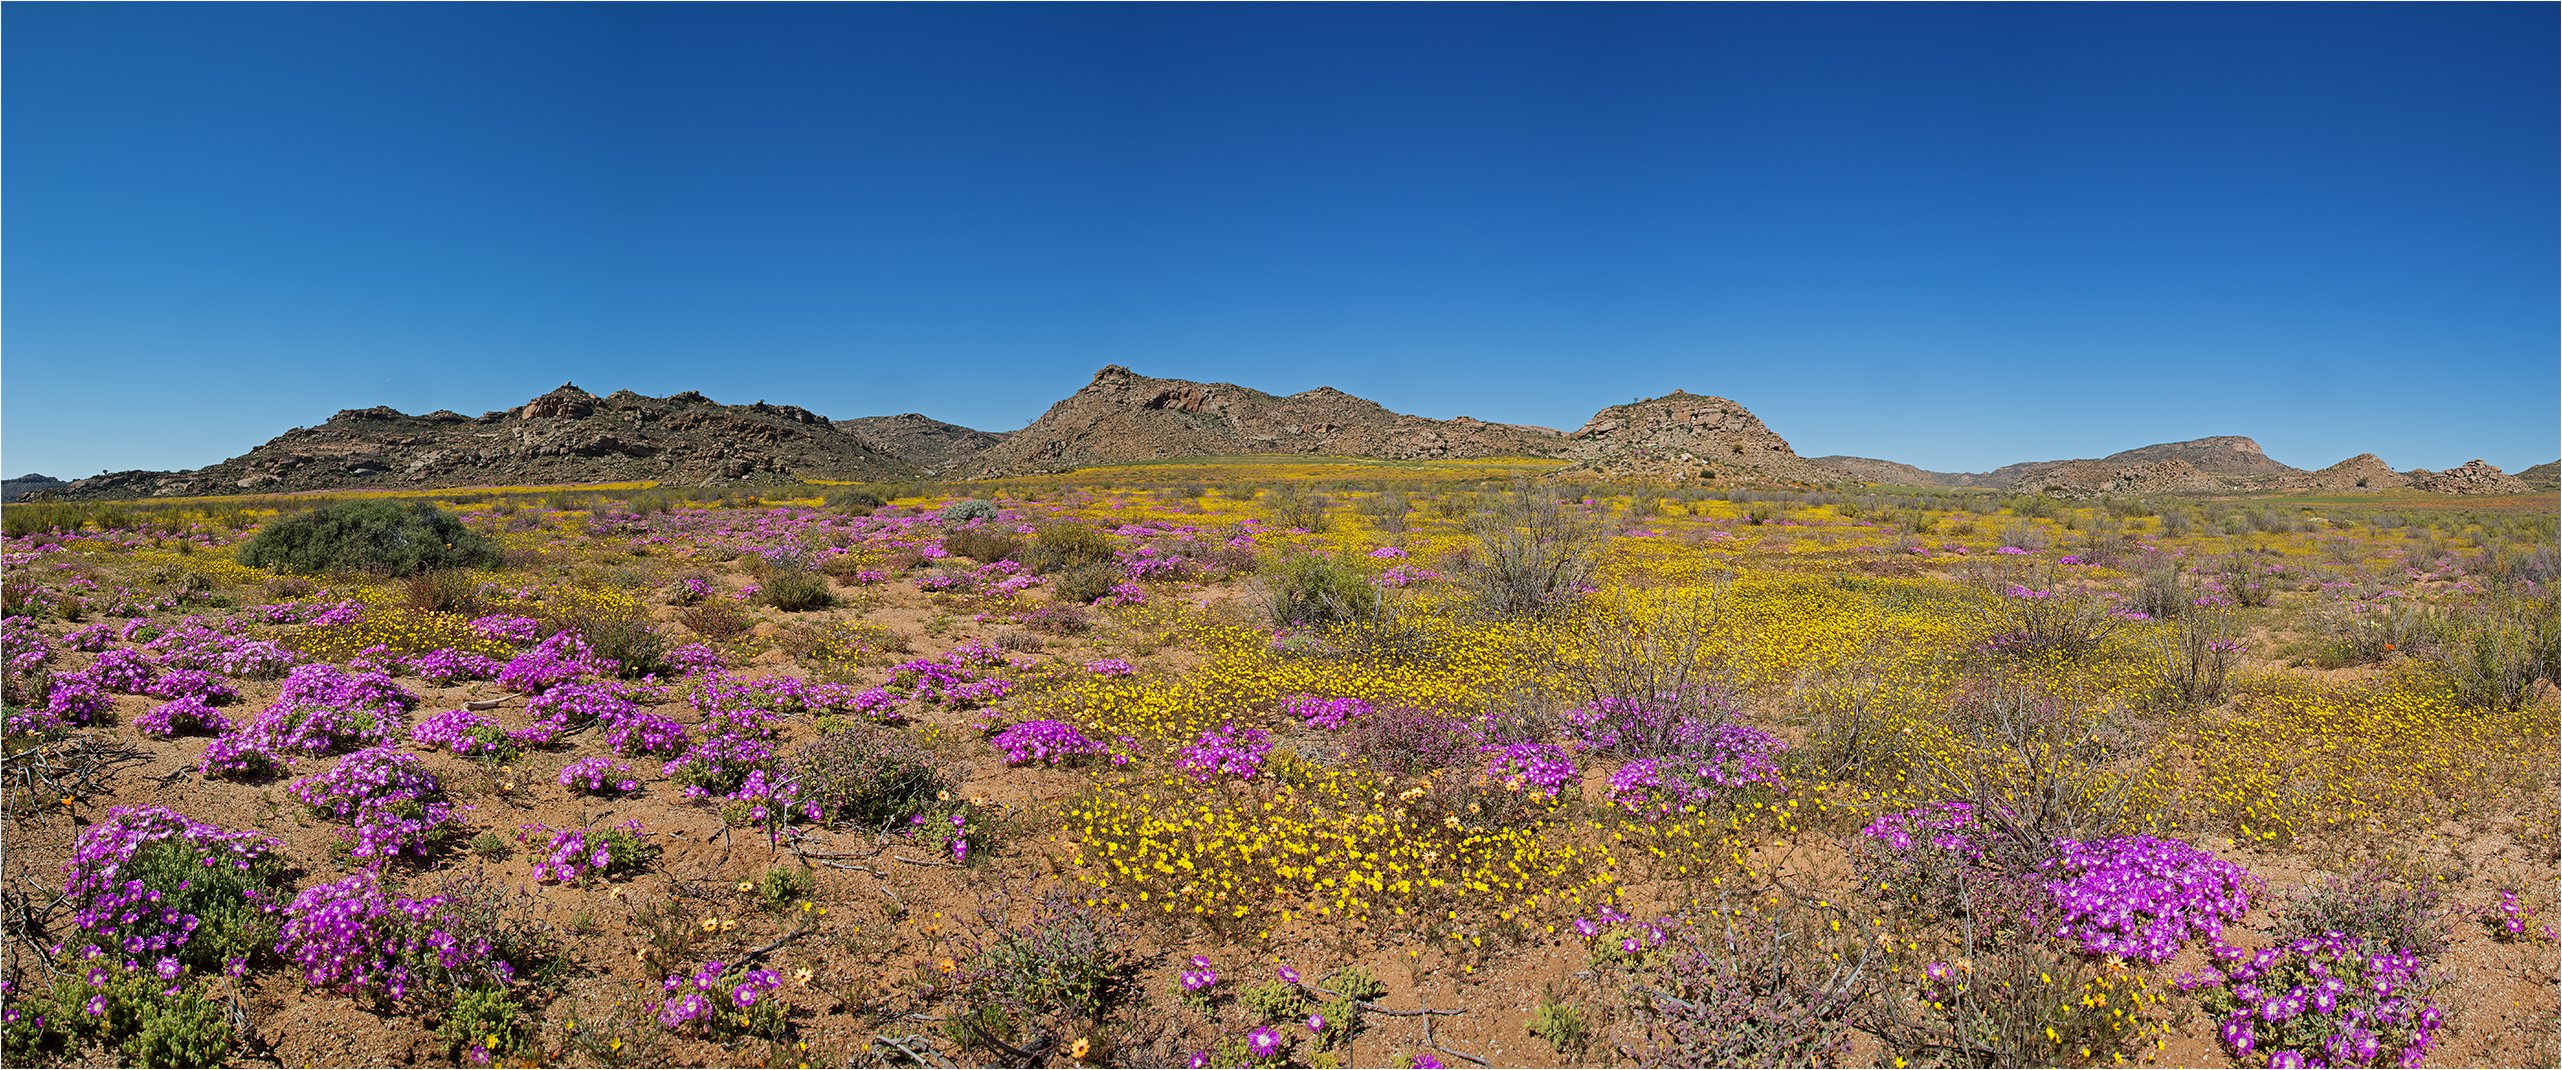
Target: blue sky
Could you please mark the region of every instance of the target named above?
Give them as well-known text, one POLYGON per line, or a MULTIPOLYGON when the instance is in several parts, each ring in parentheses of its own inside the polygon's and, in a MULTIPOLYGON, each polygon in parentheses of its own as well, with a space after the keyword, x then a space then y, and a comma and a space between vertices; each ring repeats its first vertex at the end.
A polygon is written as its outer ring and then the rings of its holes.
POLYGON ((797 403, 836 417, 915 411, 990 430, 1022 426, 1105 364, 1286 392, 1330 384, 1405 411, 1574 427, 1597 408, 1680 388, 1739 399, 1806 454, 1855 453, 1962 471, 2213 434, 2252 434, 2279 460, 2314 468, 2371 449, 2398 467, 2448 467, 2478 455, 2513 470, 2562 453, 2556 258, 2557 10, 2553 5, 1422 7, 339 6, 10 4, 0 15, 1 203, 0 468, 65 476, 212 463, 345 407, 488 411, 559 385, 797 403))

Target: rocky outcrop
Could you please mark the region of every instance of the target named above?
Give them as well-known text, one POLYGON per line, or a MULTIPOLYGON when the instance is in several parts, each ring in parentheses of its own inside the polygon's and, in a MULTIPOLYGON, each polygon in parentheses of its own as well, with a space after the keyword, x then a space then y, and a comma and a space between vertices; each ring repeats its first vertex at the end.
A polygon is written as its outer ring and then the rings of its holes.
POLYGON ((2031 462, 2006 466, 1981 475, 1973 484, 2024 492, 2079 496, 2103 493, 2131 493, 2118 487, 2157 486, 2199 491, 2256 489, 2300 471, 2269 459, 2254 440, 2240 436, 2216 436, 2133 448, 2096 459, 2031 462), (2182 467, 2162 467, 2174 461, 2182 467))
POLYGON ((2378 491, 2403 488, 2410 484, 2410 478, 2392 469, 2374 453, 2361 453, 2320 470, 2303 474, 2298 478, 2286 481, 2290 489, 2341 491, 2371 490, 2378 491))
POLYGON ((1396 459, 1427 459, 1553 456, 1565 447, 1565 437, 1548 429, 1485 422, 1464 417, 1443 421, 1393 412, 1375 403, 1326 387, 1281 397, 1232 384, 1151 378, 1114 364, 1103 369, 1083 388, 1054 405, 1030 425, 967 460, 951 474, 989 476, 1066 470, 1093 465, 1158 459, 1259 454, 1298 454, 1396 459))
POLYGON ((1970 481, 1983 478, 1979 474, 1938 472, 1895 461, 1844 455, 1829 455, 1807 459, 1809 463, 1825 469, 1853 483, 1917 487, 1960 487, 1976 485, 1970 481))
POLYGON ((911 477, 919 469, 801 407, 769 404, 722 405, 691 391, 658 399, 623 390, 602 398, 568 384, 517 407, 471 418, 445 410, 415 417, 387 407, 345 410, 317 427, 296 428, 238 457, 195 471, 114 473, 73 482, 59 492, 74 497, 136 497, 280 492, 359 487, 429 487, 649 481, 689 484, 742 480, 877 479, 911 477))
POLYGON ((6 482, 5 496, 128 497, 284 492, 339 488, 565 484, 645 481, 698 485, 722 482, 997 477, 1138 461, 1247 455, 1309 455, 1386 459, 1555 458, 1559 479, 1728 486, 1869 483, 1930 487, 1975 487, 2067 497, 2300 490, 2414 489, 2449 494, 2495 494, 2554 488, 2558 463, 2537 466, 2516 479, 2479 460, 2449 471, 2396 473, 2370 453, 2310 473, 2270 460, 2252 438, 2220 436, 2146 446, 2097 459, 2030 462, 1979 473, 1936 472, 1886 460, 1841 456, 1805 458, 1737 401, 1682 391, 1600 410, 1571 435, 1540 427, 1406 415, 1327 386, 1281 397, 1233 384, 1152 378, 1113 364, 1019 432, 987 433, 913 413, 835 421, 790 404, 723 405, 692 391, 658 399, 623 390, 602 398, 569 384, 514 407, 473 417, 445 410, 414 416, 386 407, 344 410, 317 427, 295 429, 236 458, 190 472, 116 472, 66 484, 36 476, 6 482))
POLYGON ((1562 477, 1656 482, 1737 484, 1758 483, 1824 484, 1844 481, 1840 474, 1807 461, 1742 405, 1729 399, 1679 392, 1601 410, 1571 436, 1566 455, 1577 462, 1557 474, 1562 477))
POLYGON ((40 474, 30 474, 0 481, 0 501, 16 501, 27 495, 55 490, 67 485, 64 481, 40 474))
POLYGON ((2410 485, 2415 489, 2458 495, 2524 493, 2532 489, 2523 481, 2478 458, 2458 467, 2440 472, 2431 472, 2415 477, 2410 485))
POLYGON ((836 427, 861 439, 880 451, 917 465, 928 474, 939 473, 952 468, 1004 441, 1009 434, 986 432, 910 413, 892 416, 866 417, 836 421, 836 427))

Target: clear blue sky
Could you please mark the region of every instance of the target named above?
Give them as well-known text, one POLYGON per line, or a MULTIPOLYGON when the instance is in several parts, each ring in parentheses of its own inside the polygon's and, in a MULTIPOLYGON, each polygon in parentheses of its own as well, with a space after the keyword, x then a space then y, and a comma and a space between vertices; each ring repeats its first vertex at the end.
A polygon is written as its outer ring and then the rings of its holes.
POLYGON ((797 403, 836 417, 915 411, 990 430, 1022 426, 1105 364, 1286 392, 1330 384, 1406 411, 1574 427, 1598 407, 1680 388, 1742 400, 1805 454, 1854 453, 1964 471, 2226 432, 2256 436, 2278 460, 2313 468, 2371 449, 2398 467, 2541 463, 2558 455, 2556 6, 1049 7, 8 5, 0 17, 5 174, 0 468, 64 476, 208 464, 349 406, 485 412, 559 385, 797 403))

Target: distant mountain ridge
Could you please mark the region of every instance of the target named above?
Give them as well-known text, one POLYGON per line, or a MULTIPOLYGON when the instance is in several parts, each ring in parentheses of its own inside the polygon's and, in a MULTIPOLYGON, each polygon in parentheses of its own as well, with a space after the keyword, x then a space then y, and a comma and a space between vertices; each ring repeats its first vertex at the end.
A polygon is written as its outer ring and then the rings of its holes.
POLYGON ((2242 436, 2212 436, 2128 449, 2098 459, 2027 462, 2004 466, 1985 473, 1941 473, 1880 459, 1840 456, 1814 458, 1814 464, 1856 482, 1990 489, 2071 497, 2118 494, 2202 493, 2256 491, 2378 491, 2408 488, 2451 494, 2518 493, 2533 488, 2479 459, 2442 473, 2423 470, 2396 472, 2373 453, 2363 453, 2312 472, 2269 459, 2255 440, 2242 436))
POLYGON ((1254 454, 1303 454, 1407 460, 1429 459, 1556 456, 1566 448, 1566 437, 1551 429, 1490 423, 1465 417, 1439 420, 1393 412, 1378 404, 1326 386, 1282 397, 1229 383, 1207 383, 1142 376, 1120 365, 1108 365, 1084 387, 1049 408, 1038 420, 964 462, 962 469, 978 477, 1068 470, 1092 465, 1185 457, 1254 454))
POLYGON ((1020 431, 986 432, 912 413, 833 420, 790 404, 725 405, 690 391, 659 399, 621 390, 603 398, 568 384, 518 406, 470 418, 447 410, 415 416, 385 407, 344 410, 319 426, 294 429, 227 461, 188 472, 128 471, 64 483, 35 476, 9 481, 5 494, 89 498, 260 493, 367 487, 436 487, 650 481, 683 484, 752 481, 989 478, 1140 461, 1239 455, 1347 456, 1397 460, 1540 457, 1560 462, 1556 478, 1717 486, 1811 486, 1867 483, 1998 490, 2064 496, 2283 490, 2361 491, 2411 488, 2453 495, 2555 490, 2557 462, 2511 476, 2479 460, 2442 472, 2396 472, 2373 454, 2360 454, 2314 472, 2273 461, 2250 437, 2217 436, 2143 446, 2098 458, 2024 462, 1980 473, 1936 472, 1889 460, 1846 456, 1805 457, 1737 401, 1681 391, 1602 409, 1573 432, 1458 417, 1445 420, 1400 413, 1328 386, 1280 396, 1235 384, 1154 378, 1111 364, 1020 431))
POLYGON ((187 472, 127 471, 77 480, 57 492, 71 497, 136 497, 278 492, 359 487, 427 487, 635 481, 698 483, 755 478, 889 479, 917 475, 920 468, 806 410, 790 405, 723 405, 690 391, 659 399, 621 390, 603 398, 567 384, 517 407, 470 417, 447 411, 412 416, 387 407, 344 410, 317 427, 296 428, 231 460, 187 472))

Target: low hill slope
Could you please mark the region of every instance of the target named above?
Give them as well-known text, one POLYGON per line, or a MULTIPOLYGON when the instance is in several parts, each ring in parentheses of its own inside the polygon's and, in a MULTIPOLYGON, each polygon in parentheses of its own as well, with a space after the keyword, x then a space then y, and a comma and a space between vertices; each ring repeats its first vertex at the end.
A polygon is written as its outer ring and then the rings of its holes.
POLYGON ((345 410, 317 427, 296 428, 238 457, 194 471, 112 473, 73 482, 59 491, 71 497, 136 497, 294 491, 358 487, 525 485, 651 480, 692 484, 751 478, 885 479, 913 476, 919 469, 804 409, 786 405, 722 405, 691 391, 660 399, 623 391, 601 398, 568 384, 517 407, 472 418, 448 411, 412 416, 387 407, 345 410))

